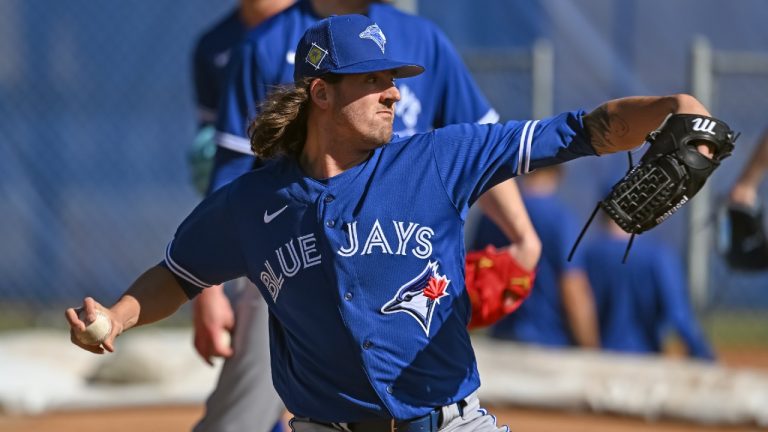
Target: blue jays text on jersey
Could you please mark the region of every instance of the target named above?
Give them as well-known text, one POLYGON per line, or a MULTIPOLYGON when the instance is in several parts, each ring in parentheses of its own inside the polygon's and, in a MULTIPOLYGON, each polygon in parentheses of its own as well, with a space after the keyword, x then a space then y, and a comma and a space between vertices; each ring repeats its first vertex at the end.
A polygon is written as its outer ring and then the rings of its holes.
MULTIPOLYGON (((447 37, 433 24, 423 18, 403 13, 389 4, 372 2, 367 15, 377 24, 377 29, 369 29, 360 36, 372 40, 391 57, 411 61, 426 66, 426 72, 419 76, 396 82, 402 98, 396 105, 394 131, 397 135, 406 136, 455 123, 495 123, 499 117, 482 94, 447 37), (387 40, 386 34, 398 35, 387 40)), ((251 169, 254 164, 247 133, 248 122, 256 115, 258 105, 275 85, 293 82, 295 47, 306 29, 321 19, 314 11, 309 0, 299 0, 296 4, 248 32, 242 45, 232 53, 230 73, 219 111, 216 140, 219 147, 212 181, 214 190, 251 169)), ((322 52, 316 51, 318 56, 314 61, 318 61, 322 52)))
POLYGON ((200 204, 180 226, 168 248, 164 265, 173 272, 190 296, 207 286, 245 275, 255 283, 269 303, 273 383, 288 409, 297 416, 332 422, 394 417, 402 420, 424 415, 435 407, 457 402, 479 388, 479 378, 466 326, 471 308, 464 287, 463 225, 469 206, 487 189, 505 179, 534 168, 594 153, 584 129, 581 110, 543 120, 490 125, 465 124, 447 127, 392 142, 374 151, 368 160, 336 176, 321 180, 306 177, 294 159, 274 159, 217 191, 200 204), (419 181, 402 183, 418 171, 419 181))
MULTIPOLYGON (((392 221, 390 234, 385 230, 377 218, 363 239, 358 238, 358 220, 345 224, 348 241, 345 245, 341 245, 333 252, 343 257, 349 257, 356 254, 368 255, 377 253, 403 255, 411 254, 415 257, 425 259, 430 257, 433 249, 430 239, 434 234, 434 229, 412 222, 392 221)), ((259 278, 268 290, 275 303, 286 279, 293 277, 300 271, 312 266, 322 264, 322 258, 316 246, 317 240, 312 232, 295 238, 290 239, 275 250, 272 259, 267 259, 261 272, 259 278)))

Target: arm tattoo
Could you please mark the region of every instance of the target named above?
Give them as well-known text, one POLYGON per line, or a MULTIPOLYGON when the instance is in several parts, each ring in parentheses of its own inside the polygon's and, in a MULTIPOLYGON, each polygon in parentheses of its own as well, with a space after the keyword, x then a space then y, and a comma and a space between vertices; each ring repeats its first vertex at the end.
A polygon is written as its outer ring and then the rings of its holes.
POLYGON ((591 143, 597 153, 601 155, 616 152, 626 147, 613 141, 615 139, 625 137, 629 131, 628 123, 622 117, 615 114, 609 114, 606 106, 600 106, 588 114, 584 118, 584 123, 590 135, 591 143))

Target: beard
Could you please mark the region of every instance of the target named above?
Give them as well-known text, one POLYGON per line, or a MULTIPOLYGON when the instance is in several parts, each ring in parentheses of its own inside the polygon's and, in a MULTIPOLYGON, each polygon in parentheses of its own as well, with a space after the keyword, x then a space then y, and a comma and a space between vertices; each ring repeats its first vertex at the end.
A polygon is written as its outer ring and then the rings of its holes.
POLYGON ((356 125, 349 124, 350 128, 347 130, 350 132, 348 136, 354 145, 362 149, 373 150, 383 146, 391 141, 393 134, 393 127, 392 123, 385 124, 381 122, 377 122, 373 124, 363 125, 358 124, 356 125))
POLYGON ((372 149, 383 147, 391 141, 393 133, 393 128, 391 124, 387 125, 389 126, 379 128, 365 135, 364 141, 367 146, 372 149))
POLYGON ((337 109, 334 114, 336 134, 343 135, 357 148, 367 150, 373 150, 383 146, 391 141, 393 133, 394 116, 386 120, 378 114, 371 115, 368 110, 358 111, 353 107, 347 106, 342 106, 337 109))

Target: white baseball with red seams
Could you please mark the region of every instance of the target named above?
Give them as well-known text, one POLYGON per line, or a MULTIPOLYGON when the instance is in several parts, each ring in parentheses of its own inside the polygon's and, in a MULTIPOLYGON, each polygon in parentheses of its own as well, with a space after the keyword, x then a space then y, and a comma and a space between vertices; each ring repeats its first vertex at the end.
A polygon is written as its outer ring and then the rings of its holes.
POLYGON ((82 343, 88 345, 99 345, 104 342, 111 332, 112 327, 110 319, 101 311, 96 311, 96 318, 91 322, 88 321, 84 310, 79 313, 79 318, 86 323, 86 327, 84 331, 75 333, 76 338, 82 343))

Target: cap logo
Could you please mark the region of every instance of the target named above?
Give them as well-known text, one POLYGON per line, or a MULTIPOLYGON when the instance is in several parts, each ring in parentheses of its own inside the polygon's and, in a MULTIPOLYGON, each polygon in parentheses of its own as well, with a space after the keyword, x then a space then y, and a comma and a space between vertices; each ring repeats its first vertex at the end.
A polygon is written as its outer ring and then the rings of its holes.
POLYGON ((385 36, 377 24, 374 24, 369 26, 362 32, 358 35, 362 39, 369 39, 376 43, 379 47, 383 54, 385 51, 386 38, 385 36))
POLYGON ((320 65, 329 52, 320 47, 313 42, 312 45, 306 57, 306 62, 312 65, 316 70, 320 68, 320 65))

